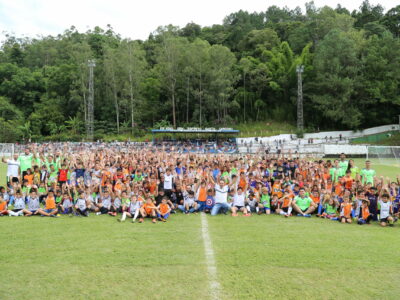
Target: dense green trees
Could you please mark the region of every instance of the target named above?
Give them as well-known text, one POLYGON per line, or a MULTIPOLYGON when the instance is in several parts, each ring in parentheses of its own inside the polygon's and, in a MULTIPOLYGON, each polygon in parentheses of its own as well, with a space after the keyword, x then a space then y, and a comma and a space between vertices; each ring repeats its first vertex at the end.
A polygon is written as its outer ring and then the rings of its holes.
POLYGON ((139 134, 141 130, 160 124, 170 124, 174 126, 222 126, 258 120, 295 121, 297 88, 296 65, 303 64, 305 122, 307 128, 332 129, 351 129, 395 122, 400 111, 400 5, 386 11, 379 5, 374 6, 364 0, 359 10, 351 12, 339 5, 334 9, 329 7, 317 8, 312 1, 307 3, 305 15, 299 8, 293 10, 271 6, 265 12, 253 13, 242 11, 231 14, 224 19, 223 24, 204 27, 191 23, 180 29, 171 25, 157 28, 146 41, 123 39, 109 26, 104 29, 97 27, 82 34, 72 27, 60 35, 32 39, 7 36, 0 49, 0 141, 10 141, 48 136, 58 139, 85 135, 84 124, 87 116, 86 105, 88 94, 88 59, 96 59, 94 90, 95 94, 95 135, 121 133, 139 134))

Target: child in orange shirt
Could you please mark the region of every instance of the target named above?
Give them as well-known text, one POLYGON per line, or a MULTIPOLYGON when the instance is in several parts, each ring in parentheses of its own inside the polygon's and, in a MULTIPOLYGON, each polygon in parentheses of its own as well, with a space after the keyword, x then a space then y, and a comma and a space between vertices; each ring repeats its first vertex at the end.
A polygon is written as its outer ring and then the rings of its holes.
POLYGON ((157 208, 154 204, 152 200, 152 198, 148 197, 146 200, 145 204, 140 208, 140 212, 142 217, 139 219, 139 223, 142 223, 144 220, 144 218, 152 218, 152 223, 156 223, 156 214, 157 208))
POLYGON ((343 198, 343 201, 340 206, 340 221, 343 223, 351 223, 352 221, 351 215, 352 207, 352 203, 350 203, 348 195, 343 198))
POLYGON ((365 200, 362 200, 361 213, 361 215, 358 220, 358 224, 361 225, 365 224, 369 224, 372 218, 371 214, 369 212, 369 207, 368 209, 369 202, 367 199, 363 199, 365 200))
POLYGON ((163 196, 162 203, 158 205, 157 210, 157 215, 159 220, 163 222, 166 222, 168 217, 170 216, 170 213, 171 209, 169 205, 167 203, 168 198, 163 196))
POLYGON ((0 195, 0 216, 7 215, 8 213, 7 206, 7 202, 4 200, 2 195, 0 195))

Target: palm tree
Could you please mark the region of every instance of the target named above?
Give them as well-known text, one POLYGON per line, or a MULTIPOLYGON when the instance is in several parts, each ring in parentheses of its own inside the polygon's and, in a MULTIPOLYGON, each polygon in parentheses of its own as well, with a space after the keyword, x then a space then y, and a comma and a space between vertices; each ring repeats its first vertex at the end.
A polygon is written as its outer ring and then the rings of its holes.
POLYGON ((21 130, 21 131, 23 135, 23 139, 26 141, 31 139, 32 130, 31 129, 31 124, 29 120, 22 125, 18 126, 18 129, 21 130))
POLYGON ((76 116, 74 117, 69 117, 69 120, 65 121, 66 125, 66 127, 70 129, 72 133, 73 134, 75 135, 79 133, 81 126, 82 122, 76 116))

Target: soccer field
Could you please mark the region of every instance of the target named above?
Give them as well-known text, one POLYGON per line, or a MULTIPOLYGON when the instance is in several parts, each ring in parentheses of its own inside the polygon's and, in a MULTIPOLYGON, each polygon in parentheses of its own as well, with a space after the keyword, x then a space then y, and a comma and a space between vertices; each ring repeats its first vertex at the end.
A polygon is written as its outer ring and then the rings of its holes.
MULTIPOLYGON (((0 255, 3 259, 2 268, 2 287, 0 291, 0 299, 69 299, 73 298, 106 299, 211 299, 209 278, 202 234, 201 215, 172 215, 170 222, 153 224, 149 221, 142 224, 118 223, 114 217, 92 215, 88 218, 70 217, 51 218, 33 217, 1 217, 2 229, 0 255)), ((292 217, 288 219, 278 216, 253 216, 249 218, 225 216, 207 217, 209 234, 216 261, 217 281, 220 287, 216 296, 221 299, 270 299, 274 298, 349 299, 353 298, 376 299, 396 299, 400 291, 398 267, 400 263, 400 257, 396 254, 400 244, 398 224, 395 228, 380 228, 377 224, 360 226, 355 224, 347 225, 327 220, 292 217)))

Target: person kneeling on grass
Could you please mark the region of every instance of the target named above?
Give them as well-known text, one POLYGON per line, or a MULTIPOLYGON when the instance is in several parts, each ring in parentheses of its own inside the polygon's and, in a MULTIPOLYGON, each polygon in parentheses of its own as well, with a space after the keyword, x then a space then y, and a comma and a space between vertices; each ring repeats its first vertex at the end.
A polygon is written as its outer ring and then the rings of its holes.
POLYGON ((297 216, 310 217, 311 217, 311 213, 315 211, 316 207, 315 203, 313 201, 310 197, 306 196, 306 193, 304 188, 300 188, 299 193, 299 195, 294 198, 293 205, 293 210, 298 213, 297 216))
POLYGON ((389 202, 389 198, 390 198, 389 194, 383 194, 381 198, 378 202, 378 207, 380 210, 380 225, 383 227, 387 226, 388 223, 389 225, 390 226, 394 226, 393 210, 391 202, 389 202))
POLYGON ((117 220, 120 222, 124 222, 127 216, 130 218, 134 218, 132 219, 132 223, 136 223, 135 222, 140 212, 140 209, 142 205, 142 201, 138 201, 136 196, 132 196, 128 206, 126 206, 126 200, 125 203, 126 208, 125 210, 122 214, 121 218, 117 220))
POLYGON ((152 198, 148 197, 146 200, 145 204, 140 208, 140 212, 142 217, 139 219, 139 223, 142 223, 144 218, 152 218, 152 222, 155 223, 156 223, 156 216, 157 208, 154 204, 152 200, 152 198))
POLYGON ((159 220, 165 223, 170 215, 171 208, 170 207, 168 204, 168 199, 165 195, 162 200, 162 203, 158 205, 157 210, 157 215, 159 220))

